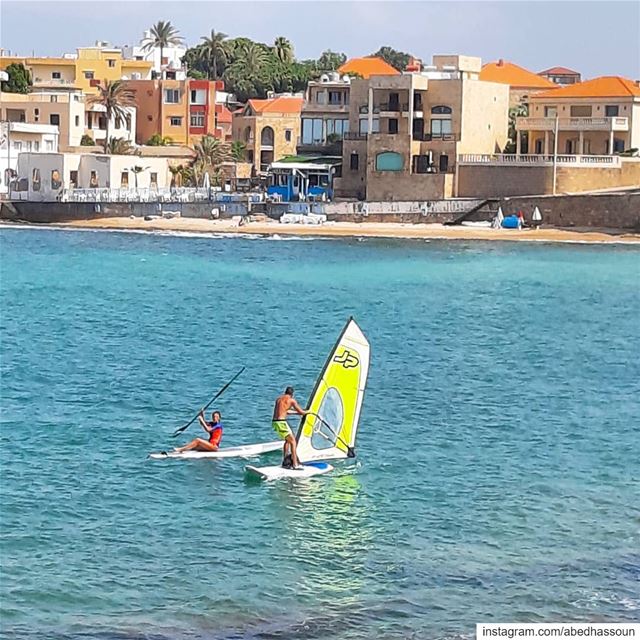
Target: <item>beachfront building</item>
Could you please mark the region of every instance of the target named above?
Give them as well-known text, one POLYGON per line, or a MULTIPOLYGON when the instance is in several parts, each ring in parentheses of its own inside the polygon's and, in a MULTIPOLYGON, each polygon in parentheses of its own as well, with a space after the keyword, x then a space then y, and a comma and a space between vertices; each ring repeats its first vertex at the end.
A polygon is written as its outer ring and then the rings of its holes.
POLYGON ((501 59, 496 62, 492 62, 484 64, 480 73, 480 80, 504 84, 509 86, 510 94, 510 107, 516 107, 522 105, 528 105, 530 96, 540 92, 554 89, 557 85, 548 79, 526 69, 516 64, 501 59))
MULTIPOLYGON (((22 94, 2 92, 0 99, 0 119, 14 123, 22 123, 36 125, 47 125, 57 127, 59 133, 58 142, 60 150, 66 150, 80 146, 81 140, 85 130, 85 98, 81 90, 44 90, 35 90, 28 94, 22 94)), ((48 151, 58 151, 57 147, 48 151)))
POLYGON ((371 200, 443 199, 455 195, 456 156, 462 153, 496 153, 502 150, 507 141, 508 123, 509 87, 502 83, 480 80, 481 62, 480 58, 452 55, 435 55, 432 65, 418 71, 386 76, 373 75, 368 79, 353 79, 350 88, 350 123, 343 145, 342 177, 335 181, 336 195, 371 200))
POLYGON ((578 72, 565 67, 557 66, 539 72, 538 75, 558 85, 563 86, 569 85, 581 82, 581 74, 578 72))
POLYGON ((223 137, 223 130, 216 125, 216 91, 225 87, 221 81, 197 80, 193 79, 179 80, 163 79, 130 81, 126 84, 136 93, 137 121, 135 139, 138 144, 145 144, 155 135, 170 139, 172 144, 179 144, 193 146, 205 135, 223 137))
POLYGON ((128 60, 143 61, 150 62, 152 66, 151 79, 186 80, 186 66, 182 63, 182 59, 186 52, 186 47, 181 44, 177 45, 171 44, 160 49, 160 47, 153 47, 147 48, 144 46, 152 40, 151 31, 146 30, 140 42, 135 45, 125 45, 122 49, 123 59, 128 60))
POLYGON ((246 145, 246 161, 252 163, 255 172, 266 172, 271 163, 289 155, 295 155, 297 143, 300 133, 303 97, 286 94, 263 99, 249 100, 247 104, 233 114, 233 139, 241 141, 246 145))
POLYGON ((80 90, 88 94, 97 94, 97 87, 105 81, 128 79, 139 80, 151 78, 152 61, 125 59, 120 48, 110 47, 108 43, 98 41, 94 47, 78 48, 75 54, 65 54, 59 57, 31 57, 7 55, 3 53, 0 57, 0 69, 5 69, 11 63, 21 63, 30 71, 34 89, 80 90))
POLYGON ((126 155, 85 154, 69 153, 21 153, 18 160, 18 178, 12 185, 12 199, 35 201, 60 201, 68 191, 87 190, 91 192, 93 198, 102 189, 105 197, 101 200, 106 202, 113 199, 114 190, 120 190, 131 194, 132 200, 141 200, 140 195, 148 192, 168 188, 171 182, 168 159, 147 157, 142 160, 136 156, 126 155))
POLYGON ((22 122, 4 121, 0 133, 0 195, 5 196, 8 192, 8 188, 11 181, 17 177, 18 161, 19 154, 27 152, 40 153, 58 151, 59 130, 57 126, 45 124, 37 124, 22 122))
MULTIPOLYGON (((72 150, 80 146, 83 135, 87 135, 100 145, 104 143, 106 132, 106 120, 105 107, 89 103, 81 90, 40 89, 27 94, 19 94, 3 92, 0 97, 0 112, 3 120, 38 125, 44 124, 57 127, 59 131, 59 148, 63 151, 72 150)), ((136 112, 135 108, 127 108, 128 114, 124 121, 118 124, 113 118, 110 125, 110 137, 121 138, 133 143, 135 136, 136 112)))
POLYGON ((545 92, 539 93, 531 97, 529 116, 517 119, 518 142, 516 153, 520 154, 520 135, 526 133, 529 140, 529 153, 548 156, 554 152, 554 131, 558 131, 557 153, 568 155, 609 155, 640 147, 640 82, 617 76, 605 76, 545 92))
POLYGON ((298 148, 298 153, 324 153, 341 155, 343 135, 349 130, 349 95, 351 76, 342 76, 337 72, 322 74, 318 81, 309 81, 301 114, 301 132, 298 148))

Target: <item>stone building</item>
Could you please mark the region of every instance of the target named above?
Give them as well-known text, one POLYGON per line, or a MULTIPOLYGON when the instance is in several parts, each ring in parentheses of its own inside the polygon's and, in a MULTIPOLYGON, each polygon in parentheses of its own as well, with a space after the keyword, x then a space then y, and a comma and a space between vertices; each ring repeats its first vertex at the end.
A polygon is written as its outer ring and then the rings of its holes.
POLYGON ((301 115, 303 100, 301 96, 284 95, 261 100, 257 99, 249 100, 247 104, 233 114, 233 139, 241 141, 246 145, 246 161, 253 164, 255 172, 266 172, 271 163, 288 155, 295 155, 301 126, 301 115))
POLYGON ((342 177, 336 180, 336 195, 371 200, 443 199, 455 195, 456 157, 464 153, 499 153, 507 143, 508 125, 509 87, 504 84, 480 80, 481 60, 475 57, 438 55, 433 57, 433 65, 416 72, 352 80, 350 90, 349 130, 344 139, 342 177))

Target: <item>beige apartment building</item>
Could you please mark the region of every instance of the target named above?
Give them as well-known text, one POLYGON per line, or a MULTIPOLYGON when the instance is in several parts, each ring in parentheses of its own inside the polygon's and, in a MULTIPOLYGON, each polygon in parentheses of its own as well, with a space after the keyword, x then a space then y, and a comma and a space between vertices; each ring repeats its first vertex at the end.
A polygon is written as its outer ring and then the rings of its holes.
POLYGON ((557 153, 567 155, 610 155, 640 148, 640 82, 616 76, 605 76, 534 95, 530 99, 529 117, 517 118, 516 127, 518 133, 516 154, 520 155, 522 133, 527 133, 529 142, 529 154, 549 156, 555 152, 554 136, 557 126, 558 136, 557 153))
POLYGON ((233 114, 233 139, 241 141, 246 145, 246 161, 252 164, 256 172, 265 172, 270 164, 288 155, 295 155, 298 140, 300 133, 303 98, 289 95, 260 100, 249 100, 245 107, 233 114))
POLYGON ((433 56, 433 64, 415 72, 351 80, 350 92, 349 130, 344 136, 342 177, 336 180, 336 195, 371 200, 419 200, 448 198, 456 194, 456 159, 459 154, 474 153, 500 153, 508 140, 509 87, 505 84, 480 80, 481 62, 480 58, 452 55, 433 56))

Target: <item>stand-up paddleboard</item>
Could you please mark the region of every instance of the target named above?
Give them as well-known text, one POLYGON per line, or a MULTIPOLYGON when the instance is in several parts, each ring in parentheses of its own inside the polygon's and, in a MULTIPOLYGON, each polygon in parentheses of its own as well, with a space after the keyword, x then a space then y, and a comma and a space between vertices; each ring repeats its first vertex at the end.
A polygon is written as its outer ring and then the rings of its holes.
POLYGON ((353 451, 368 374, 371 346, 354 319, 350 318, 343 329, 320 374, 308 404, 309 414, 304 416, 297 434, 297 455, 306 468, 298 471, 279 467, 246 467, 247 473, 268 480, 284 477, 307 477, 331 471, 334 467, 321 461, 354 457, 353 451))
POLYGON ((289 468, 285 468, 280 465, 272 466, 258 467, 247 465, 245 469, 248 476, 256 477, 261 480, 270 481, 285 478, 290 478, 303 479, 327 473, 335 468, 328 463, 319 461, 320 462, 311 462, 303 464, 303 469, 299 470, 294 470, 289 468))
POLYGON ((224 458, 251 457, 274 451, 282 450, 284 442, 279 440, 270 442, 223 448, 213 452, 191 450, 179 453, 175 451, 160 452, 148 454, 150 459, 189 459, 212 458, 224 458))

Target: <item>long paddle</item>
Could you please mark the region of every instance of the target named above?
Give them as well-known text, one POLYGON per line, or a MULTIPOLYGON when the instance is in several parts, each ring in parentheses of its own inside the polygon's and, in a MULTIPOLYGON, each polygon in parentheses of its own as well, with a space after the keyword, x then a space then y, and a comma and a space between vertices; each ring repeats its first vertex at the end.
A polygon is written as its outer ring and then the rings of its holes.
POLYGON ((338 440, 347 448, 347 457, 351 458, 355 457, 355 453, 354 449, 345 442, 321 416, 315 413, 310 412, 309 416, 310 415, 315 417, 327 427, 327 428, 336 438, 338 440))
POLYGON ((235 376, 220 389, 216 394, 196 415, 193 419, 183 426, 175 430, 171 437, 176 437, 186 430, 198 417, 201 413, 205 411, 232 383, 240 376, 245 369, 245 367, 242 367, 235 376))

